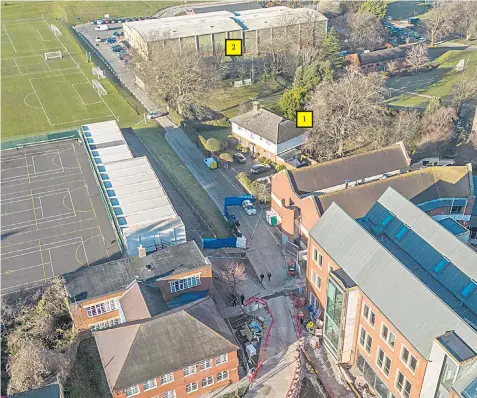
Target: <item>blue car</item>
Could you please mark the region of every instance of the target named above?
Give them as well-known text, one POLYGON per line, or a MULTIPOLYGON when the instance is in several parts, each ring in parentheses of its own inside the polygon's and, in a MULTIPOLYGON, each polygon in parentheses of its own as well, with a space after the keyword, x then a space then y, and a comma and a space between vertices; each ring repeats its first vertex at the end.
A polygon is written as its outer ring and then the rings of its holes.
POLYGON ((107 41, 108 44, 113 44, 117 42, 117 39, 114 37, 110 37, 112 38, 108 38, 107 41))

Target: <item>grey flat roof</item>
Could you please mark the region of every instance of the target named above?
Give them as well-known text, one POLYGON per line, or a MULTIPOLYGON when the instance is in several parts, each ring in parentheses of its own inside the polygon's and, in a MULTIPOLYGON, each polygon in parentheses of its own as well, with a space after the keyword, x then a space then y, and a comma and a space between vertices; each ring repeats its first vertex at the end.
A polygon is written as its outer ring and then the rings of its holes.
POLYGON ((201 6, 199 5, 193 8, 194 14, 201 14, 213 12, 222 11, 234 12, 253 9, 260 9, 262 8, 258 2, 254 0, 243 1, 234 3, 230 2, 231 3, 224 3, 217 5, 213 5, 201 6))
POLYGON ((461 363, 470 359, 476 356, 476 352, 471 349, 468 345, 453 332, 450 332, 438 337, 437 341, 445 347, 448 352, 459 362, 461 363))
POLYGON ((336 204, 332 204, 310 232, 312 237, 348 275, 359 287, 364 294, 372 301, 406 338, 425 358, 429 359, 434 339, 452 330, 474 350, 477 350, 477 332, 462 318, 410 271, 376 239, 336 204))
POLYGON ((469 232, 466 228, 452 218, 446 218, 438 221, 439 224, 443 226, 443 227, 454 235, 457 236, 464 234, 468 232, 469 232))
POLYGON ((475 398, 477 395, 477 358, 459 377, 455 382, 452 387, 461 397, 466 398, 475 398))

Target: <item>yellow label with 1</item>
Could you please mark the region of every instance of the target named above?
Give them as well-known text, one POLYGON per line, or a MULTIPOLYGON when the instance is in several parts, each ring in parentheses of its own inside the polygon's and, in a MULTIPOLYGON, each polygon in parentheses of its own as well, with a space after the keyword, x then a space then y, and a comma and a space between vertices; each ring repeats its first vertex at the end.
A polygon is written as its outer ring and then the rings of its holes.
POLYGON ((309 128, 313 127, 313 112, 311 111, 297 111, 296 114, 296 127, 301 128, 309 128))

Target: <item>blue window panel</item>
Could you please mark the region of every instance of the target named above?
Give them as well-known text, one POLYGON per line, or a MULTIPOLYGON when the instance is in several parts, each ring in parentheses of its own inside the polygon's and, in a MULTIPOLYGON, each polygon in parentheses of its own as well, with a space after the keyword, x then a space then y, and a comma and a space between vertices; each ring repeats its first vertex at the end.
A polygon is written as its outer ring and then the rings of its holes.
POLYGON ((403 225, 396 235, 396 238, 399 242, 402 239, 409 230, 409 228, 405 225, 403 225))
POLYGON ((127 222, 125 218, 123 217, 118 217, 117 220, 119 225, 122 226, 126 226, 127 224, 127 222))
POLYGON ((92 151, 93 156, 95 157, 99 157, 100 156, 98 151, 92 151))
POLYGON ((104 181, 105 180, 109 180, 109 176, 107 174, 103 173, 99 174, 101 175, 101 179, 104 181))
POLYGON ((89 146, 91 150, 95 150, 96 149, 96 145, 92 144, 89 145, 89 146))
POLYGON ((95 163, 98 164, 102 164, 102 160, 99 158, 94 158, 95 163))
POLYGON ((80 127, 84 130, 82 131, 89 131, 89 129, 88 125, 83 125, 80 127))
POLYGON ((102 173, 106 172, 106 170, 104 166, 98 166, 98 170, 101 174, 102 173))
POLYGON ((119 207, 115 207, 114 210, 115 215, 118 216, 124 215, 123 214, 123 212, 121 208, 119 207))
POLYGON ((391 214, 388 214, 384 220, 383 220, 381 224, 383 228, 384 228, 389 225, 392 220, 394 219, 394 215, 390 213, 391 214))
POLYGON ((108 197, 115 197, 116 195, 114 190, 110 189, 106 191, 108 192, 107 193, 108 197))
POLYGON ((110 199, 111 205, 114 206, 119 206, 119 202, 118 199, 110 199))
POLYGON ((462 291, 461 293, 463 297, 467 297, 473 292, 476 287, 476 283, 473 281, 471 281, 462 291))
POLYGON ((95 141, 91 138, 87 138, 87 142, 90 144, 93 144, 94 142, 95 141))
POLYGON ((92 136, 90 132, 88 131, 86 131, 84 132, 86 137, 91 137, 92 136))
POLYGON ((445 258, 443 258, 436 266, 434 269, 435 274, 436 273, 438 273, 442 272, 445 267, 449 264, 449 260, 445 258))
POLYGON ((112 186, 111 182, 104 182, 104 184, 105 188, 110 189, 108 188, 112 188, 112 186))

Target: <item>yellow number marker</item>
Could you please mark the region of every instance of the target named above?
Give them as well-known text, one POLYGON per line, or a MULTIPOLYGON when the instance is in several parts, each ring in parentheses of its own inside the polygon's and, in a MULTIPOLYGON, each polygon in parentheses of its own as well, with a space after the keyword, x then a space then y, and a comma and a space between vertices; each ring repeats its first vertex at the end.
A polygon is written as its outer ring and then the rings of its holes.
POLYGON ((313 112, 311 111, 297 111, 296 114, 296 127, 301 128, 309 128, 313 127, 313 112))
POLYGON ((242 56, 242 39, 226 39, 225 42, 225 55, 228 56, 242 56))

